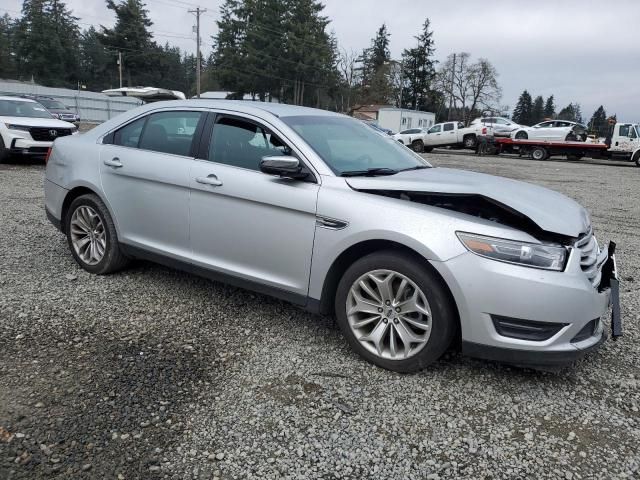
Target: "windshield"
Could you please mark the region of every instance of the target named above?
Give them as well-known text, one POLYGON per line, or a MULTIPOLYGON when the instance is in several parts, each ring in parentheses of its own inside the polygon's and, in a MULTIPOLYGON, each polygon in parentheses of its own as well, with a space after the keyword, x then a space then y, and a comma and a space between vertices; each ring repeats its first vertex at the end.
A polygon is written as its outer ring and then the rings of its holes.
POLYGON ((280 118, 302 137, 338 176, 350 172, 379 170, 392 171, 430 167, 429 163, 392 138, 380 135, 357 120, 345 117, 329 116, 294 116, 280 118))
POLYGON ((66 110, 67 110, 67 107, 60 102, 55 100, 46 99, 42 99, 38 98, 37 101, 44 106, 49 109, 66 110))
POLYGON ((26 117, 35 118, 52 118, 51 114, 40 104, 32 101, 14 100, 0 100, 0 116, 26 117))

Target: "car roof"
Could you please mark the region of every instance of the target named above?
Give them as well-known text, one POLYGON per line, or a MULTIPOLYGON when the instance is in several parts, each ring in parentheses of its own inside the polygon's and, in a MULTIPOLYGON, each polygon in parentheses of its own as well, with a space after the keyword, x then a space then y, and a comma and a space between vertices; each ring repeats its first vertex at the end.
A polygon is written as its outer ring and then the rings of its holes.
POLYGON ((190 100, 174 100, 154 102, 147 104, 151 109, 155 109, 165 107, 180 107, 191 108, 196 107, 227 109, 243 113, 258 113, 267 112, 277 117, 318 115, 325 116, 344 116, 344 115, 324 110, 287 104, 254 101, 238 100, 188 99, 190 100))

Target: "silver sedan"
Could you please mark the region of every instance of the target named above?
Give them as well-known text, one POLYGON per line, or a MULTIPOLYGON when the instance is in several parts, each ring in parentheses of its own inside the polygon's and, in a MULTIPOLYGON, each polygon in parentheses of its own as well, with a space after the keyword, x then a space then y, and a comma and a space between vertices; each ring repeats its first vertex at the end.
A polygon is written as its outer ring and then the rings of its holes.
POLYGON ((554 366, 571 362, 606 339, 604 323, 616 285, 613 249, 599 247, 587 211, 576 202, 554 191, 508 179, 432 166, 419 155, 351 118, 315 109, 266 103, 225 101, 176 101, 151 104, 132 110, 82 135, 57 140, 47 161, 45 187, 46 209, 49 219, 67 236, 70 252, 81 267, 98 275, 123 269, 131 257, 144 258, 304 305, 310 311, 334 315, 350 346, 365 359, 385 368, 402 372, 416 371, 435 361, 450 347, 461 347, 463 353, 489 359, 536 366, 554 366))

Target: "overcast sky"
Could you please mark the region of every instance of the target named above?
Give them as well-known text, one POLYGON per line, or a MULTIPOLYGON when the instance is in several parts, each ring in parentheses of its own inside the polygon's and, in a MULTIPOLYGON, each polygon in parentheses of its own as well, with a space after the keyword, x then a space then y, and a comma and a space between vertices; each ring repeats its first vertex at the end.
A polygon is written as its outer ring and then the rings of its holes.
MULTIPOLYGON (((330 29, 335 31, 341 47, 358 51, 367 46, 381 24, 386 23, 391 36, 391 53, 394 58, 399 58, 403 49, 412 46, 425 18, 431 19, 436 49, 436 58, 443 61, 449 53, 464 51, 469 52, 473 58, 486 57, 496 66, 503 91, 502 104, 513 107, 521 91, 526 88, 533 96, 554 94, 558 109, 571 102, 580 102, 586 121, 601 103, 609 114, 617 113, 619 119, 626 121, 640 121, 640 39, 637 34, 640 17, 640 0, 538 0, 527 2, 516 0, 325 0, 325 13, 331 20, 330 29)), ((169 42, 189 51, 195 51, 194 16, 186 12, 198 4, 208 10, 202 18, 203 49, 206 55, 211 49, 210 36, 216 32, 215 22, 222 0, 152 0, 146 0, 157 42, 169 42)), ((84 24, 113 25, 113 17, 104 0, 65 0, 84 24)), ((21 9, 22 0, 2 0, 0 9, 9 9, 12 16, 21 9)))

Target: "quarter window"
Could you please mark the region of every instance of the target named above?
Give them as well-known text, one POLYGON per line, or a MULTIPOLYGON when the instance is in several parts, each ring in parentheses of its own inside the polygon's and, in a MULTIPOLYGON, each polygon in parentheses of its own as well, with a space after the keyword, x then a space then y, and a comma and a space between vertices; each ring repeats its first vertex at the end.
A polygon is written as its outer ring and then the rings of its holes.
POLYGON ((232 166, 254 170, 259 170, 260 161, 266 156, 291 155, 291 149, 270 132, 252 122, 230 117, 223 117, 214 126, 209 149, 208 160, 232 166))
POLYGON ((170 111, 172 112, 162 112, 150 115, 143 131, 138 148, 177 155, 189 156, 191 152, 192 141, 199 121, 202 116, 201 112, 170 111))

